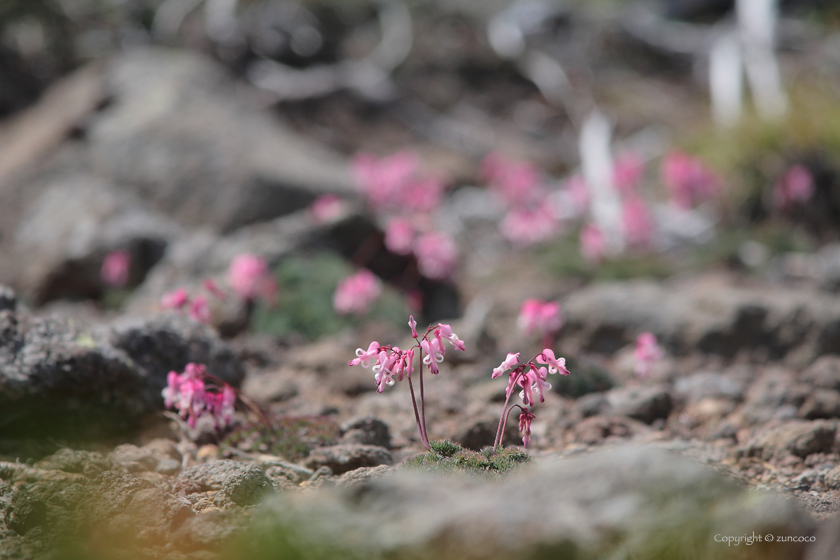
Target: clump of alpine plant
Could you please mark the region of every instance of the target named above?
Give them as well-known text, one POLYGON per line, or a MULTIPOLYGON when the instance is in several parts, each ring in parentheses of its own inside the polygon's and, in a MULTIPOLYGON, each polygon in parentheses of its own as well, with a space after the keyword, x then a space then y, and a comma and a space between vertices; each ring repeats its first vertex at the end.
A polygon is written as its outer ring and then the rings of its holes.
POLYGON ((183 372, 169 371, 167 378, 167 385, 162 392, 166 409, 175 408, 178 412, 178 418, 186 423, 189 428, 194 430, 201 416, 209 416, 212 420, 217 436, 233 425, 236 405, 253 414, 268 425, 268 420, 258 405, 221 379, 208 373, 205 364, 188 363, 183 372))
POLYGON ((385 386, 391 386, 407 378, 417 426, 421 442, 427 450, 432 451, 426 426, 423 371, 426 367, 434 375, 439 373, 438 364, 443 362, 446 350, 444 339, 457 350, 464 351, 466 346, 452 330, 450 325, 441 323, 428 327, 426 333, 421 336, 416 330, 417 324, 413 316, 410 316, 408 323, 416 344, 405 351, 396 346, 381 345, 376 341, 371 342, 367 350, 360 348, 356 350, 356 358, 348 362, 348 366, 360 365, 365 368, 372 367, 377 388, 377 392, 381 393, 385 386), (415 372, 414 364, 415 356, 419 356, 419 368, 416 370, 420 396, 418 407, 412 376, 415 372))
POLYGON ((543 403, 545 392, 551 389, 551 385, 546 380, 549 374, 570 375, 565 366, 565 359, 561 357, 555 357, 554 351, 546 347, 542 352, 527 362, 523 363, 519 361, 520 353, 509 353, 503 362, 493 370, 492 378, 498 378, 509 371, 508 384, 504 406, 502 415, 500 419, 494 443, 494 450, 500 447, 510 411, 514 408, 520 408, 519 428, 523 435, 523 444, 527 448, 530 442, 531 431, 530 426, 535 416, 532 411, 532 407, 536 404, 536 398, 543 403), (510 404, 511 398, 517 387, 521 388, 519 395, 525 406, 516 403, 510 404))

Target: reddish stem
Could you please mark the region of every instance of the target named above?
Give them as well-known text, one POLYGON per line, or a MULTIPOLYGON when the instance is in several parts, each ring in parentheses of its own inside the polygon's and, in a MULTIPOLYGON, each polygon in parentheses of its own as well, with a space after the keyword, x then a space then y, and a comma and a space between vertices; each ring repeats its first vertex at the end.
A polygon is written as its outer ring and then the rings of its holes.
POLYGON ((431 451, 431 448, 422 427, 418 410, 416 403, 415 395, 412 382, 410 376, 408 378, 409 385, 415 417, 415 418, 421 438, 421 442, 427 450, 431 451))
POLYGON ((506 425, 507 417, 512 406, 508 409, 508 404, 511 396, 513 393, 513 388, 517 379, 522 375, 520 370, 509 385, 510 390, 507 392, 506 399, 504 404, 503 413, 498 425, 497 432, 494 442, 494 450, 500 446, 503 438, 504 429, 506 425))

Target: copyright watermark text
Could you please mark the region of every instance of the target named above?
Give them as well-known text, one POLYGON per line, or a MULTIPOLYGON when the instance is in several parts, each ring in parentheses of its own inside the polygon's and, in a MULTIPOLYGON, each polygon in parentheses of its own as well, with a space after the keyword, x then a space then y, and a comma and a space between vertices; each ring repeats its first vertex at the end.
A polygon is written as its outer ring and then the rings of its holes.
POLYGON ((750 535, 742 535, 734 536, 719 534, 714 536, 715 542, 724 543, 728 546, 753 545, 754 543, 771 542, 778 542, 776 543, 788 542, 811 543, 816 541, 814 536, 799 536, 781 535, 777 536, 772 534, 758 535, 754 533, 750 535))

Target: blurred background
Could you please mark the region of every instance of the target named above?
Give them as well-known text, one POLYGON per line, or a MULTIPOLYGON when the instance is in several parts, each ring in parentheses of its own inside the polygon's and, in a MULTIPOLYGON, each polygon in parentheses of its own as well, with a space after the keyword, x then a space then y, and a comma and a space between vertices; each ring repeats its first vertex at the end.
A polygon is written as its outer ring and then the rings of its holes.
POLYGON ((837 107, 840 10, 828 0, 486 1, 5 0, 0 8, 0 275, 29 306, 87 317, 165 309, 163 298, 182 288, 197 317, 232 337, 248 328, 297 341, 334 333, 366 316, 386 320, 414 312, 430 320, 458 317, 482 293, 502 292, 526 276, 553 282, 552 298, 596 279, 671 276, 714 268, 833 289, 840 281, 838 154, 840 117, 837 107), (234 257, 257 255, 273 273, 276 293, 225 300, 202 284, 231 289, 234 257))

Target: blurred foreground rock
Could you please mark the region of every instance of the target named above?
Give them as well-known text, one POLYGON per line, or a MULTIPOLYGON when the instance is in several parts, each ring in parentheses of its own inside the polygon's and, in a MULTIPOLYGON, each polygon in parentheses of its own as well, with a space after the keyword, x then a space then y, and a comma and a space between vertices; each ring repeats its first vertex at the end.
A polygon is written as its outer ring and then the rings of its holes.
POLYGON ((285 534, 305 559, 330 552, 340 557, 369 557, 537 559, 560 558, 590 559, 613 557, 654 558, 736 558, 789 559, 803 558, 807 546, 802 543, 757 543, 736 548, 714 540, 716 535, 771 535, 811 536, 815 530, 814 523, 791 502, 774 495, 747 493, 715 472, 692 461, 649 447, 623 447, 536 465, 495 484, 460 477, 446 478, 404 474, 394 477, 386 477, 347 491, 284 495, 267 503, 257 520, 259 538, 251 540, 242 552, 253 558, 269 558, 283 550, 276 547, 285 534))

